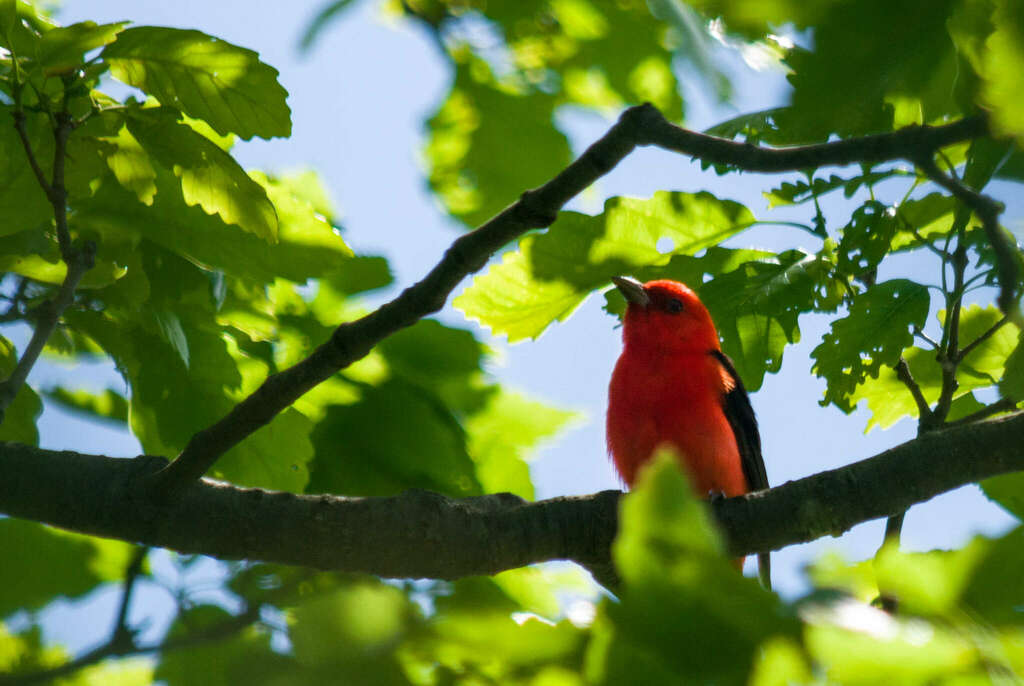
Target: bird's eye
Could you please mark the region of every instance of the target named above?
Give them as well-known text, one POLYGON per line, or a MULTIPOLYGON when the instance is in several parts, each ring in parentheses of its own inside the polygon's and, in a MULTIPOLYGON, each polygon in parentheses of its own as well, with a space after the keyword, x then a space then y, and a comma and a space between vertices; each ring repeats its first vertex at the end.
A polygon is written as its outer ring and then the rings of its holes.
POLYGON ((672 299, 667 302, 666 307, 668 312, 675 314, 682 312, 684 308, 682 301, 678 299, 672 299))

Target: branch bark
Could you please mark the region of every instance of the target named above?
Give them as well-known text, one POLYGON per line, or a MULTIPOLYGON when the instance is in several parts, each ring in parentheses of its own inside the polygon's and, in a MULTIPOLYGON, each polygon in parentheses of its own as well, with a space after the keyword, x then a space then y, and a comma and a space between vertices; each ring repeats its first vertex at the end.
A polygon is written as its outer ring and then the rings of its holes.
MULTIPOLYGON (((394 577, 450 579, 470 575, 489 574, 546 560, 569 559, 587 566, 608 564, 617 527, 618 491, 532 502, 504 493, 457 500, 425 491, 411 491, 392 497, 369 498, 303 495, 242 488, 205 479, 192 483, 173 500, 155 496, 150 477, 167 463, 162 457, 123 459, 46 450, 8 443, 0 446, 0 512, 90 534, 227 559, 249 559, 394 577)), ((1024 468, 1024 411, 993 420, 932 432, 868 459, 749 495, 717 501, 712 505, 733 556, 748 555, 842 533, 858 523, 894 514, 961 485, 1024 468)))
POLYGON ((479 228, 458 238, 426 277, 374 312, 358 320, 340 325, 328 341, 297 365, 267 378, 265 382, 219 421, 194 435, 180 455, 154 479, 167 496, 172 496, 203 475, 222 454, 267 423, 307 391, 364 356, 382 339, 442 308, 453 289, 466 276, 482 268, 492 253, 529 230, 553 224, 559 210, 572 198, 611 170, 637 146, 655 146, 697 158, 709 163, 730 165, 740 170, 767 172, 795 171, 820 166, 903 159, 914 160, 928 158, 941 147, 987 134, 987 122, 980 115, 939 127, 913 126, 889 133, 814 145, 772 149, 687 131, 668 122, 654 106, 647 104, 627 109, 612 128, 563 171, 543 186, 525 192, 518 200, 479 228))

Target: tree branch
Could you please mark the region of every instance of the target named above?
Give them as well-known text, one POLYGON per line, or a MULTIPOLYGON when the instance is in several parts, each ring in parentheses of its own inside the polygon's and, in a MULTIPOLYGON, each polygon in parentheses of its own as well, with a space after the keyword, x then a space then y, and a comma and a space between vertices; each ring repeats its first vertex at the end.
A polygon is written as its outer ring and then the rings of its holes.
POLYGON ((905 358, 901 356, 895 368, 897 377, 907 388, 911 394, 917 407, 919 414, 919 430, 926 426, 931 420, 932 412, 927 401, 924 396, 919 385, 913 377, 905 358))
POLYGON ((222 454, 267 423, 307 391, 365 355, 382 339, 442 308, 453 289, 466 276, 482 268, 493 253, 528 230, 551 225, 565 203, 610 171, 637 146, 653 145, 715 164, 727 164, 746 171, 778 172, 800 170, 816 166, 922 158, 942 147, 986 134, 988 125, 982 116, 971 117, 940 127, 914 126, 888 133, 816 145, 771 149, 692 132, 672 125, 650 103, 626 110, 612 128, 563 171, 543 186, 525 192, 518 200, 479 228, 458 238, 426 277, 374 312, 358 320, 340 325, 326 343, 297 365, 267 378, 261 386, 220 420, 194 435, 177 459, 155 479, 168 497, 204 475, 222 454))
POLYGON ((73 251, 74 255, 68 263, 65 279, 54 298, 40 307, 32 336, 11 375, 0 384, 0 423, 6 410, 13 401, 57 325, 63 312, 73 301, 76 288, 87 271, 93 266, 96 248, 94 243, 87 242, 80 248, 73 251))
MULTIPOLYGON (((251 559, 391 577, 451 579, 469 575, 489 574, 547 560, 568 559, 587 565, 607 565, 617 526, 618 491, 607 491, 590 496, 557 498, 531 503, 509 493, 457 499, 415 489, 393 497, 369 498, 301 495, 242 488, 205 479, 192 483, 175 499, 153 498, 148 479, 166 463, 163 458, 120 459, 49 450, 0 443, 0 512, 86 533, 227 559, 251 559)), ((1024 468, 1024 411, 996 419, 929 433, 866 460, 741 497, 723 499, 711 505, 725 533, 731 556, 749 555, 842 533, 860 522, 892 515, 961 485, 1024 468)))

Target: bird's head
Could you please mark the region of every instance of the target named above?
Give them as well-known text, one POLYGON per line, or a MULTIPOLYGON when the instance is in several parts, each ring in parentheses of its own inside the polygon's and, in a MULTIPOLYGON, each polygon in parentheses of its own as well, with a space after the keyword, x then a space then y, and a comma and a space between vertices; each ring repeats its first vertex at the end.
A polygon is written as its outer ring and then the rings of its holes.
POLYGON ((693 290, 680 282, 669 280, 655 280, 643 284, 629 277, 613 277, 612 281, 628 302, 623 321, 623 338, 627 346, 647 347, 651 346, 668 353, 677 353, 690 351, 702 353, 719 348, 718 336, 709 312, 693 290))

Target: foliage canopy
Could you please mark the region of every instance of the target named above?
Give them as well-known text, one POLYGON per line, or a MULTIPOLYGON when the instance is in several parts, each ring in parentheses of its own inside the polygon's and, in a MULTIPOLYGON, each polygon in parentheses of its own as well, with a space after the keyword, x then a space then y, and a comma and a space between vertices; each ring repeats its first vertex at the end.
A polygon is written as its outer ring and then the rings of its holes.
MULTIPOLYGON (((828 384, 822 401, 848 413, 864 400, 874 426, 916 416, 922 434, 1016 410, 1024 397, 1020 252, 988 193, 1013 193, 1024 179, 1024 4, 1014 0, 751 2, 640 0, 388 0, 381 10, 430 31, 452 70, 451 91, 426 121, 426 177, 446 213, 469 229, 486 223, 525 191, 554 179, 574 158, 558 116, 571 109, 607 115, 649 101, 671 122, 685 122, 684 79, 728 99, 732 90, 720 51, 740 50, 785 64, 793 92, 789 105, 738 116, 709 130, 716 137, 769 147, 849 142, 853 164, 792 167, 801 174, 763 190, 771 206, 805 209, 791 245, 776 251, 720 245, 751 226, 770 221, 735 201, 692 189, 664 189, 647 198, 612 197, 596 215, 566 210, 521 238, 453 299, 457 310, 510 340, 536 338, 618 274, 683 280, 695 287, 717 321, 724 346, 751 391, 780 368, 807 312, 831 315, 832 328, 813 352, 813 372, 828 384), (908 140, 923 129, 967 120, 981 128, 949 144, 879 159, 868 136, 897 132, 908 140), (927 284, 900 270, 906 254, 929 256, 938 267, 927 284), (840 193, 854 205, 845 223, 827 222, 820 205, 840 193), (796 46, 779 34, 813 37, 796 46)), ((528 567, 453 581, 397 581, 250 561, 226 564, 217 600, 186 585, 173 589, 177 612, 167 635, 152 645, 141 642, 127 612, 134 588, 162 583, 143 548, 12 518, 0 519, 0 683, 296 683, 438 684, 731 683, 985 683, 1024 676, 1024 528, 951 551, 907 554, 888 544, 869 562, 822 558, 809 572, 816 589, 801 599, 781 599, 734 573, 713 520, 669 460, 659 460, 624 503, 613 555, 622 583, 616 597, 601 596, 577 568, 528 567), (63 599, 81 599, 104 588, 120 588, 124 601, 109 641, 87 655, 71 656, 44 639, 38 612, 63 599), (897 615, 876 607, 878 598, 899 600, 897 615)), ((285 86, 255 52, 194 30, 86 22, 63 26, 25 0, 0 0, 0 203, 1 323, 33 327, 38 350, 0 338, 0 439, 36 446, 43 400, 132 431, 147 454, 175 457, 270 378, 332 344, 341 325, 367 315, 366 294, 393 284, 386 258, 352 252, 315 172, 280 174, 244 169, 231 154, 237 139, 288 137, 293 129, 285 86), (39 353, 69 362, 112 359, 130 392, 91 393, 68 382, 42 387, 23 383, 39 353), (123 99, 110 95, 115 80, 134 89, 123 99)), ((416 487, 459 498, 506 491, 532 500, 528 453, 574 417, 498 384, 485 371, 492 353, 472 332, 417 315, 384 333, 369 352, 271 414, 216 459, 209 476, 245 487, 349 496, 387 496, 416 487)), ((987 495, 1019 518, 1024 514, 1024 480, 1019 472, 983 482, 987 495)), ((307 50, 352 1, 325 5, 301 41, 307 50)), ((740 174, 745 163, 690 152, 715 175, 740 174)), ((187 574, 196 557, 161 553, 159 566, 187 574)), ((624 303, 614 290, 605 293, 607 311, 620 314, 624 303)))

